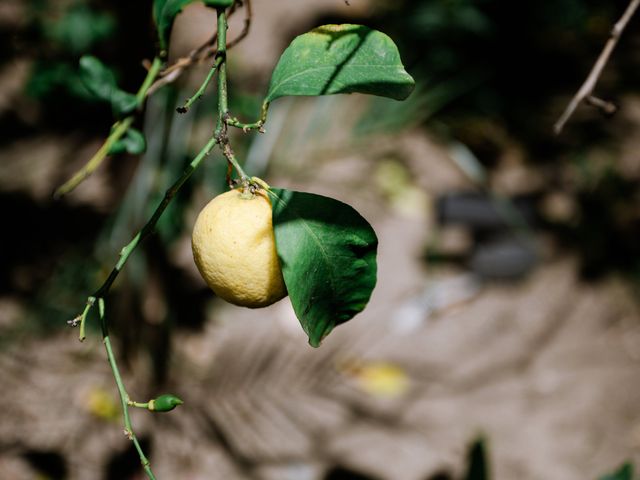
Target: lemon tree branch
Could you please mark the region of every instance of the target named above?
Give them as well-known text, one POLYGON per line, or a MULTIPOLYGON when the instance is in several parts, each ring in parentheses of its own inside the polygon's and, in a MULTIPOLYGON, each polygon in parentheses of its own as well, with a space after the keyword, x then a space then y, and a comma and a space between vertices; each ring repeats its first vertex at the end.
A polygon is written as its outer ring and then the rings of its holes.
POLYGON ((186 113, 189 109, 198 99, 202 97, 208 85, 212 79, 216 72, 222 62, 222 57, 216 57, 215 61, 204 81, 200 87, 193 96, 189 98, 183 106, 176 109, 178 113, 186 113))
MULTIPOLYGON (((131 400, 122 379, 110 339, 108 324, 105 314, 105 299, 115 281, 138 245, 151 235, 164 212, 180 189, 215 146, 219 145, 230 166, 235 168, 244 184, 249 184, 250 180, 239 164, 231 148, 227 133, 229 119, 226 62, 226 39, 227 21, 224 9, 217 9, 217 52, 214 64, 207 77, 198 91, 187 103, 187 108, 202 95, 215 74, 218 70, 218 115, 214 134, 189 164, 182 175, 167 189, 162 200, 146 223, 121 250, 118 260, 108 276, 94 294, 88 297, 82 313, 68 323, 74 326, 80 324, 79 340, 83 341, 86 336, 86 319, 93 308, 97 303, 103 341, 118 391, 123 412, 124 432, 134 445, 145 473, 150 480, 155 480, 150 464, 133 430, 128 408, 147 408, 153 410, 150 406, 153 401, 142 403, 131 400)), ((96 168, 106 156, 111 146, 125 133, 133 121, 131 116, 116 124, 105 144, 86 166, 59 190, 62 194, 74 188, 96 168)), ((160 63, 155 61, 139 93, 139 103, 143 101, 160 68, 160 63)), ((183 402, 176 398, 173 406, 183 402)))
POLYGON ((87 316, 97 302, 103 341, 110 366, 117 386, 123 413, 124 431, 128 438, 132 441, 139 456, 141 464, 149 480, 155 480, 150 464, 133 430, 129 413, 129 407, 148 407, 149 403, 136 402, 131 400, 122 380, 114 353, 109 334, 108 323, 105 316, 105 297, 129 258, 138 245, 152 233, 158 221, 176 194, 213 148, 217 142, 216 138, 211 138, 198 154, 190 163, 181 177, 176 180, 166 192, 162 200, 151 217, 143 227, 121 251, 119 260, 105 281, 93 296, 88 297, 85 307, 82 313, 69 323, 73 326, 80 324, 79 341, 85 340, 85 327, 87 316))
MULTIPOLYGON (((218 69, 218 116, 217 123, 214 135, 221 147, 222 151, 228 162, 238 173, 242 183, 247 183, 249 178, 240 165, 234 154, 228 138, 228 123, 231 117, 229 113, 228 104, 227 67, 226 61, 227 47, 226 33, 228 28, 225 10, 220 7, 217 11, 218 33, 218 45, 217 58, 220 62, 218 69)), ((227 174, 227 183, 231 184, 230 171, 227 174)))
POLYGON ((227 125, 242 129, 245 133, 251 130, 257 130, 261 133, 265 133, 264 126, 267 118, 269 103, 264 102, 262 106, 261 111, 260 118, 256 121, 252 123, 244 123, 240 121, 234 117, 229 117, 225 120, 227 125))
POLYGON ((130 256, 140 243, 153 233, 155 226, 170 203, 182 186, 199 166, 202 161, 210 152, 217 142, 216 138, 212 137, 193 160, 189 164, 183 174, 167 189, 163 198, 148 221, 129 243, 122 248, 119 259, 107 278, 101 286, 92 296, 88 297, 85 308, 80 315, 70 322, 73 325, 80 323, 80 331, 79 338, 82 342, 85 338, 85 324, 87 316, 89 312, 97 300, 104 299, 116 279, 128 260, 130 256))

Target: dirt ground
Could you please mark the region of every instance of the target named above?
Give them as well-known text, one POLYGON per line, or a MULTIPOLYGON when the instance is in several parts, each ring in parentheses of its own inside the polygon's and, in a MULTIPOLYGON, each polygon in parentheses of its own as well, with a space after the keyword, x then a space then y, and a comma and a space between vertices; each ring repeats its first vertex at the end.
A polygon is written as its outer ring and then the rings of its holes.
MULTIPOLYGON (((204 332, 175 337, 176 352, 171 367, 171 390, 184 397, 185 407, 163 417, 136 412, 134 423, 150 444, 152 462, 159 478, 209 479, 320 479, 331 466, 340 465, 382 480, 424 480, 440 472, 460 473, 467 444, 480 433, 488 439, 495 480, 576 479, 594 478, 635 455, 640 447, 640 419, 637 408, 640 397, 640 331, 637 308, 623 283, 612 280, 589 286, 576 281, 575 262, 565 258, 548 260, 524 284, 481 286, 463 274, 418 272, 415 266, 425 229, 421 222, 381 215, 373 221, 380 238, 380 281, 369 309, 351 323, 338 329, 318 351, 306 346, 287 300, 258 313, 229 306, 216 307, 204 332), (380 390, 361 373, 394 366, 391 382, 405 387, 380 390), (460 291, 450 292, 450 288, 466 291, 467 300, 450 305, 442 298, 460 299, 460 291), (428 295, 432 303, 415 301, 428 295)), ((104 414, 115 393, 100 343, 94 338, 81 346, 71 333, 22 345, 0 355, 0 383, 5 391, 0 424, 2 478, 34 479, 23 452, 59 452, 68 464, 70 480, 93 478, 129 446, 116 415, 104 414), (107 392, 106 407, 96 406, 95 392, 107 392)), ((125 378, 134 392, 143 392, 148 367, 142 358, 125 378)))

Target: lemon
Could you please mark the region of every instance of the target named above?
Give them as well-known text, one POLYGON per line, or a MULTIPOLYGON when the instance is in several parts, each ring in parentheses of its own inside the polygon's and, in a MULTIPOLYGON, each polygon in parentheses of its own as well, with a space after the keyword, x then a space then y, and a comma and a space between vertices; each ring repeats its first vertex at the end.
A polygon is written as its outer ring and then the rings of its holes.
POLYGON ((231 190, 212 199, 201 211, 195 223, 192 236, 192 249, 195 262, 202 277, 215 294, 230 303, 251 308, 264 307, 274 303, 287 295, 277 254, 273 229, 271 204, 267 194, 261 190, 255 193, 231 190))

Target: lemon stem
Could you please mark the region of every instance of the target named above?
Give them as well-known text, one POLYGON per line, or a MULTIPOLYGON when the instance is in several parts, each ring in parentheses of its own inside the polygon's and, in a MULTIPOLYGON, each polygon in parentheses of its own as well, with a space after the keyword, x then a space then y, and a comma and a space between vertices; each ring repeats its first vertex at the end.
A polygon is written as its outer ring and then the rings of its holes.
POLYGON ((218 64, 218 75, 217 79, 218 93, 218 117, 217 124, 214 135, 220 145, 224 155, 229 163, 231 164, 238 174, 242 183, 244 184, 248 183, 249 178, 240 165, 230 145, 227 132, 228 125, 234 123, 229 113, 228 104, 227 69, 226 64, 227 44, 227 27, 226 13, 224 8, 217 8, 217 45, 216 64, 218 64))
POLYGON ((229 117, 228 106, 227 76, 226 59, 227 52, 226 47, 226 41, 227 25, 226 14, 224 8, 217 8, 217 47, 216 60, 220 63, 218 68, 219 70, 217 86, 218 88, 218 120, 216 132, 220 134, 226 134, 224 126, 226 126, 225 119, 229 117))

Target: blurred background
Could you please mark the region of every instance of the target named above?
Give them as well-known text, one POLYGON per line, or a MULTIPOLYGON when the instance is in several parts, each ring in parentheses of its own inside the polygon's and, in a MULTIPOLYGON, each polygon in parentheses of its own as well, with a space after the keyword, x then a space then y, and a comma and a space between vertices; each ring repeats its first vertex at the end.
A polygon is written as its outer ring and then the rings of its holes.
MULTIPOLYGON (((552 126, 585 78, 628 1, 576 0, 504 2, 497 0, 254 0, 251 33, 229 54, 231 112, 247 121, 255 119, 274 64, 293 37, 324 23, 361 23, 388 33, 397 43, 407 69, 416 79, 417 89, 406 102, 355 95, 318 98, 283 98, 273 103, 264 134, 235 132, 232 141, 248 172, 278 186, 329 195, 354 205, 379 233, 379 279, 368 309, 328 337, 320 349, 310 349, 287 300, 260 311, 245 310, 219 302, 200 279, 191 258, 190 231, 198 211, 224 187, 225 162, 219 153, 210 156, 166 211, 154 235, 131 258, 107 300, 107 312, 128 391, 140 402, 168 391, 181 397, 186 405, 166 416, 133 411, 133 422, 159 479, 362 480, 597 479, 640 456, 640 18, 632 19, 595 92, 620 107, 609 119, 593 107, 581 106, 560 136, 553 136, 552 126)), ((177 81, 155 92, 136 125, 148 139, 145 155, 115 155, 73 193, 55 202, 51 193, 97 151, 113 122, 109 106, 93 101, 78 79, 78 57, 92 53, 115 71, 121 87, 134 92, 146 74, 141 61, 152 58, 155 44, 150 1, 62 0, 0 1, 0 211, 3 222, 0 255, 0 479, 142 479, 137 453, 124 435, 116 391, 94 317, 88 322, 89 337, 82 345, 67 324, 110 271, 121 248, 144 223, 169 185, 206 141, 214 124, 216 99, 213 89, 184 116, 175 113, 205 77, 208 65, 195 66, 177 81)), ((169 59, 181 58, 212 35, 216 15, 200 5, 192 5, 176 20, 169 59)), ((230 37, 242 31, 243 12, 232 16, 230 37)))

